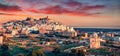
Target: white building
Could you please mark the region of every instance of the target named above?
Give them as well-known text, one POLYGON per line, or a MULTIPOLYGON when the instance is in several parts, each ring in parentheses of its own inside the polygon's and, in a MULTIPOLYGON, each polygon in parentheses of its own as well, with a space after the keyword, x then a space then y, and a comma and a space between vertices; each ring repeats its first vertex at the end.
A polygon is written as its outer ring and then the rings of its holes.
POLYGON ((90 38, 90 48, 100 48, 100 38, 97 33, 94 33, 90 38))
POLYGON ((19 33, 18 32, 15 28, 13 31, 12 29, 12 35, 15 36, 15 35, 19 33))
POLYGON ((120 42, 120 37, 114 37, 114 41, 119 42, 120 42))
POLYGON ((0 36, 0 44, 3 44, 3 36, 0 36))
POLYGON ((63 31, 65 32, 60 32, 60 35, 64 36, 68 36, 73 37, 77 36, 77 32, 73 32, 63 31))
POLYGON ((84 33, 86 34, 83 36, 87 38, 88 37, 88 33, 84 33))

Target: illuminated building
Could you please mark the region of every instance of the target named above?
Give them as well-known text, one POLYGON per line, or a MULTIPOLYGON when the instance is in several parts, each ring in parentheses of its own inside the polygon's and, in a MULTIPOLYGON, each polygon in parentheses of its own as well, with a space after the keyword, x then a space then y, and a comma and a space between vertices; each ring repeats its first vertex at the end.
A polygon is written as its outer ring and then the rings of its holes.
POLYGON ((94 33, 93 36, 90 37, 90 48, 100 48, 100 38, 97 33, 94 33))
POLYGON ((84 33, 86 34, 83 36, 87 38, 88 37, 88 33, 84 33))
POLYGON ((3 44, 3 36, 0 36, 0 44, 3 44))
POLYGON ((18 32, 15 28, 13 31, 12 29, 12 35, 15 36, 15 35, 19 33, 18 32))

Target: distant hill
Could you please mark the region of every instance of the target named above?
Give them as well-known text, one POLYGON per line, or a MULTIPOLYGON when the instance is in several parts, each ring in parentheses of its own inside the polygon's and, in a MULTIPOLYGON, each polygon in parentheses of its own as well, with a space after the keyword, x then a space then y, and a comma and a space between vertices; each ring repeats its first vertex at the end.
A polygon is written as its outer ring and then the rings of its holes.
POLYGON ((120 32, 120 29, 112 29, 100 28, 75 28, 75 30, 78 30, 84 32, 101 32, 99 31, 106 32, 120 32))

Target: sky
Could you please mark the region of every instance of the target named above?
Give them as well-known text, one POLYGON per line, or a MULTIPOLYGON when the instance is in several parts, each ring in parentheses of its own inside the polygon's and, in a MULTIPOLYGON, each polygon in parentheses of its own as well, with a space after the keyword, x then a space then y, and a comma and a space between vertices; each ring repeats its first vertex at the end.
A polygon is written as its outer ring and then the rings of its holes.
POLYGON ((22 20, 26 18, 27 17, 35 18, 39 18, 49 16, 50 19, 57 21, 59 21, 66 25, 75 27, 88 28, 116 28, 120 29, 120 0, 0 0, 0 24, 6 22, 6 21, 15 20, 22 20))

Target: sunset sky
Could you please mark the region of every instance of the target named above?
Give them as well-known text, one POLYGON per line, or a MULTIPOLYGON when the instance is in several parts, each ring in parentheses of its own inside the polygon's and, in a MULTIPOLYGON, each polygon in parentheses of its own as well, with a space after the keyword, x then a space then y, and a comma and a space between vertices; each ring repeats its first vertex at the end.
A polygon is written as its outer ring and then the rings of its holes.
POLYGON ((120 0, 0 0, 0 23, 1 23, 11 20, 16 20, 25 19, 27 17, 37 18, 49 16, 49 18, 53 19, 54 20, 59 21, 66 25, 75 27, 94 28, 116 28, 120 29, 120 0))

